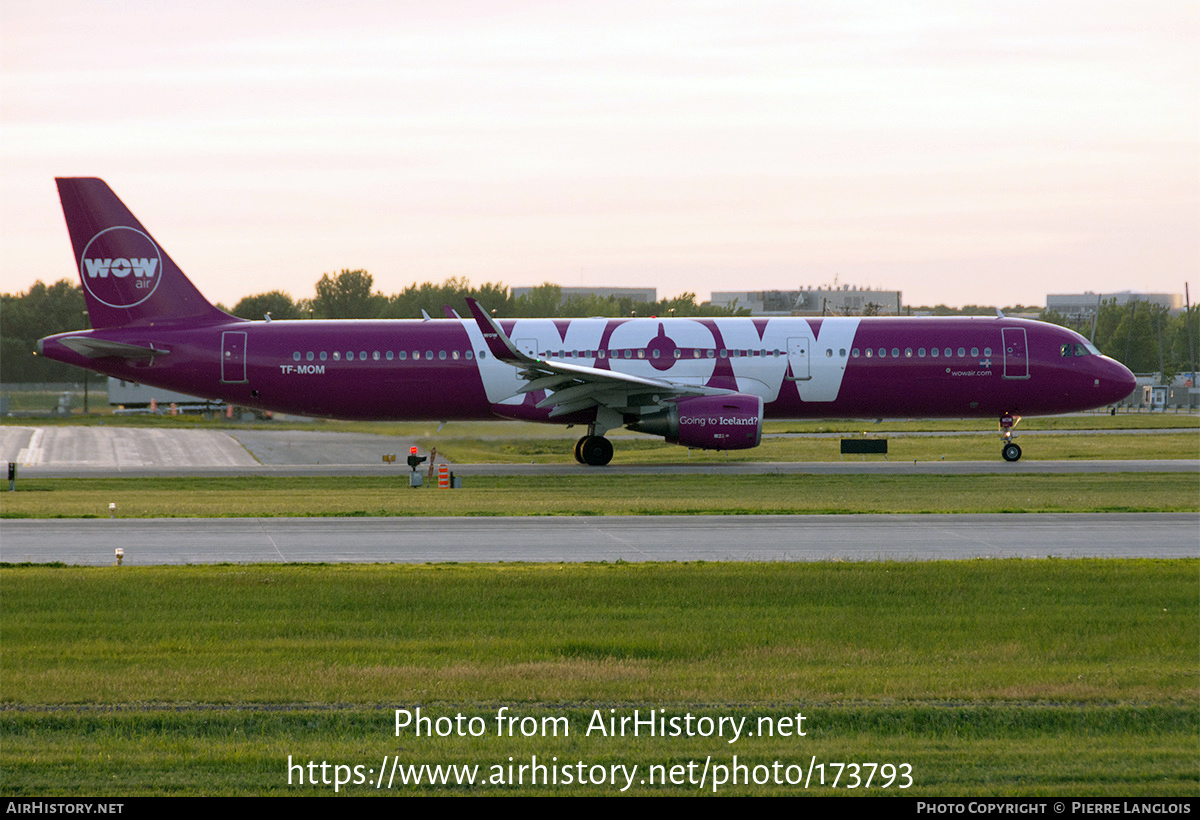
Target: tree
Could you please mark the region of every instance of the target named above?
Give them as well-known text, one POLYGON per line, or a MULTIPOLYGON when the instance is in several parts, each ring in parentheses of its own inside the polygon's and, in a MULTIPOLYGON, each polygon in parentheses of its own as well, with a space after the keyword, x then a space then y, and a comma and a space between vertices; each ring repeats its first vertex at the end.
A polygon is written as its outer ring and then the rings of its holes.
POLYGON ((364 270, 343 270, 335 276, 324 274, 316 286, 316 296, 311 305, 316 318, 350 318, 357 319, 378 318, 387 306, 388 299, 378 292, 372 293, 373 277, 364 270))
POLYGON ((513 315, 523 317, 555 317, 559 315, 559 311, 562 300, 562 291, 561 286, 551 283, 544 283, 533 288, 530 293, 521 296, 513 301, 513 315))
POLYGON ((82 287, 64 278, 49 287, 39 280, 26 293, 12 294, 0 294, 0 380, 7 382, 73 381, 80 378, 82 372, 78 368, 44 359, 33 355, 38 339, 49 335, 88 328, 82 287))
POLYGON ((287 293, 280 291, 273 291, 266 293, 258 294, 245 297, 236 304, 231 313, 241 318, 261 321, 268 312, 272 319, 292 319, 301 318, 301 313, 298 305, 287 293))

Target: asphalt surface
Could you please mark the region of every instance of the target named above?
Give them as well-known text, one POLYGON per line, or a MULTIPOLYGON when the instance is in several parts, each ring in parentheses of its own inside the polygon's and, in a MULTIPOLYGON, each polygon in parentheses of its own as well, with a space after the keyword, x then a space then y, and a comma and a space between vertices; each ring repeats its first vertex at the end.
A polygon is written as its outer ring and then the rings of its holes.
MULTIPOLYGON (((0 532, 0 561, 112 565, 116 547, 124 548, 128 565, 230 562, 624 561, 673 561, 954 560, 985 557, 1184 557, 1200 555, 1200 516, 1194 514, 1074 515, 769 516, 210 519, 107 520, 4 520, 0 532)), ((0 460, 19 462, 19 477, 217 475, 348 475, 405 473, 408 442, 392 436, 296 431, 154 429, 97 427, 0 427, 0 460), (383 463, 382 454, 397 453, 396 464, 383 463)), ((718 455, 697 455, 674 465, 611 465, 600 469, 569 464, 454 465, 456 475, 522 475, 625 474, 657 476, 697 473, 746 474, 910 474, 1186 472, 1200 474, 1200 459, 1153 461, 887 462, 880 459, 793 463, 729 462, 718 455)))
POLYGON ((1038 514, 1028 515, 689 516, 437 518, 115 519, 5 520, 0 561, 112 565, 116 547, 124 549, 123 565, 288 562, 392 562, 777 561, 963 560, 976 558, 1193 557, 1200 555, 1200 514, 1038 514))
MULTIPOLYGON (((428 442, 383 435, 302 431, 163 429, 112 427, 28 427, 0 426, 0 461, 18 463, 19 476, 34 477, 108 476, 358 475, 407 472, 404 459, 410 446, 417 443, 424 455, 428 442), (384 463, 383 455, 397 455, 395 463, 384 463)), ((1079 460, 1055 461, 1026 458, 1011 464, 995 456, 979 461, 945 462, 885 461, 881 456, 853 457, 831 462, 729 462, 719 453, 689 452, 680 448, 680 461, 674 464, 613 464, 600 469, 572 464, 454 464, 457 475, 593 475, 598 473, 634 475, 674 475, 696 473, 743 474, 983 474, 1146 472, 1200 472, 1200 458, 1168 460, 1079 460)), ((564 439, 564 453, 570 442, 564 439)))

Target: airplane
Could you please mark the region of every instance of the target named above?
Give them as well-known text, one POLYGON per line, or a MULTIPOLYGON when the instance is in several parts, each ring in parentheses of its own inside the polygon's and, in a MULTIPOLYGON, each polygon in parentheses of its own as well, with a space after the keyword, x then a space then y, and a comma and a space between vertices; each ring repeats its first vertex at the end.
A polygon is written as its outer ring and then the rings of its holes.
POLYGON ((1134 375, 1074 331, 1050 324, 1006 317, 803 317, 496 319, 470 298, 468 319, 447 308, 445 320, 243 320, 210 304, 102 179, 58 178, 58 188, 93 329, 52 335, 38 341, 38 354, 126 380, 266 411, 354 420, 524 420, 586 427, 573 452, 579 463, 598 467, 610 463, 614 448, 605 433, 623 427, 695 449, 736 450, 759 446, 764 419, 920 417, 997 418, 1003 438, 1002 458, 1014 462, 1022 455, 1011 430, 1023 415, 1046 415, 1085 410, 1116 403, 1134 390, 1134 375))

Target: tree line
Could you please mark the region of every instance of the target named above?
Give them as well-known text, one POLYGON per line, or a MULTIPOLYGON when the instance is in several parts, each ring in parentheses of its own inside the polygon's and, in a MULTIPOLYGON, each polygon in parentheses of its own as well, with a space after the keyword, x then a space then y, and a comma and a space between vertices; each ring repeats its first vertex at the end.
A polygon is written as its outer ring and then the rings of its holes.
MULTIPOLYGON (((445 305, 465 315, 468 296, 501 318, 604 316, 716 316, 749 315, 745 309, 735 310, 697 302, 693 292, 651 303, 637 302, 627 297, 572 296, 563 300, 561 286, 546 283, 517 298, 503 283, 489 283, 473 288, 466 278, 450 278, 441 283, 415 283, 396 294, 386 295, 374 289, 373 276, 362 269, 323 275, 316 284, 314 297, 298 300, 279 290, 245 297, 227 311, 241 318, 260 321, 269 314, 272 319, 421 318, 423 314, 443 318, 445 305)), ((1040 319, 1072 328, 1093 341, 1100 351, 1124 364, 1136 373, 1160 373, 1168 380, 1180 373, 1193 372, 1200 339, 1200 306, 1173 316, 1164 307, 1143 301, 1120 305, 1113 300, 1103 304, 1095 320, 1077 320, 1043 309, 1040 319)), ((50 286, 38 281, 25 293, 0 295, 0 382, 46 382, 79 380, 79 369, 33 356, 37 339, 57 333, 88 328, 86 309, 81 286, 64 279, 50 286)), ((957 312, 990 314, 995 308, 970 306, 957 312)), ((937 313, 955 312, 947 307, 937 313)))

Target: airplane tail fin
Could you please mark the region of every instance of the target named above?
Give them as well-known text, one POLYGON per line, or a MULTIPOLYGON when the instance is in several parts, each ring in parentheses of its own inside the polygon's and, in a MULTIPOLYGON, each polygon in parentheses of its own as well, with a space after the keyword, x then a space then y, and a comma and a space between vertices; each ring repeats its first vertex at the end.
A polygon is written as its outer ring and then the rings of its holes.
POLYGON ((93 329, 143 324, 203 324, 229 321, 233 318, 208 302, 103 180, 95 178, 56 178, 57 185, 93 329))

